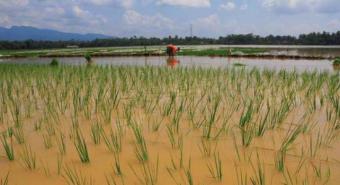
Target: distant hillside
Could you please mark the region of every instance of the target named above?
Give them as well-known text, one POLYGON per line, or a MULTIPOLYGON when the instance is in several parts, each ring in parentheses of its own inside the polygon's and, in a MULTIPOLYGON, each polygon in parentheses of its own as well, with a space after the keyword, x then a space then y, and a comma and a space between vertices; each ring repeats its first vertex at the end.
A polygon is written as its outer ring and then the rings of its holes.
POLYGON ((18 41, 29 40, 29 39, 37 41, 67 41, 71 40, 84 41, 89 41, 97 39, 103 39, 110 38, 112 37, 100 34, 87 34, 67 33, 53 30, 45 29, 40 29, 32 27, 24 26, 14 26, 10 28, 9 29, 1 27, 0 28, 0 40, 5 41, 18 41))

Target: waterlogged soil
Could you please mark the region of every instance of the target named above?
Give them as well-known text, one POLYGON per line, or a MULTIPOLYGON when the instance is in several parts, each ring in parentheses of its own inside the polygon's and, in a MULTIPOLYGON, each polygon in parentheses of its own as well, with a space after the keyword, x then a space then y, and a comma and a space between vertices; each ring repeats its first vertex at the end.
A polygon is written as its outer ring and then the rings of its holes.
MULTIPOLYGON (((101 113, 92 112, 90 120, 86 118, 81 111, 77 116, 80 129, 87 145, 90 160, 88 164, 81 163, 73 141, 72 126, 73 112, 67 109, 64 114, 59 115, 58 121, 54 121, 51 115, 44 120, 41 129, 36 129, 36 124, 46 116, 45 104, 41 100, 36 106, 40 108, 29 117, 22 116, 23 130, 26 144, 36 156, 36 169, 30 170, 26 167, 22 160, 24 144, 18 144, 13 137, 13 145, 15 156, 15 161, 8 161, 5 154, 4 148, 0 147, 0 178, 4 179, 8 173, 9 185, 66 185, 68 181, 66 169, 76 169, 82 185, 94 184, 98 185, 107 184, 107 179, 113 178, 117 184, 153 184, 143 180, 147 175, 142 167, 148 166, 155 175, 158 168, 157 184, 167 185, 180 184, 188 184, 188 172, 194 184, 202 185, 215 184, 251 184, 251 180, 258 183, 259 175, 263 169, 264 184, 283 184, 287 183, 296 184, 324 184, 337 185, 340 181, 340 148, 339 131, 334 128, 329 129, 329 125, 339 124, 339 119, 336 114, 327 119, 327 113, 336 111, 327 99, 322 105, 318 101, 314 110, 310 110, 309 100, 305 97, 305 90, 296 93, 297 105, 292 108, 277 128, 267 130, 262 137, 255 137, 248 147, 243 146, 239 124, 245 109, 241 97, 256 91, 252 80, 244 95, 235 95, 236 102, 240 105, 231 104, 230 97, 222 98, 212 132, 215 137, 205 140, 202 135, 204 128, 208 125, 198 126, 194 124, 207 123, 205 115, 212 111, 210 101, 204 94, 209 92, 192 85, 191 95, 185 94, 179 86, 175 107, 168 116, 164 116, 164 109, 169 101, 168 93, 161 94, 160 105, 150 112, 143 108, 140 98, 147 97, 145 103, 149 104, 156 99, 156 95, 149 94, 149 89, 144 89, 139 78, 131 77, 136 84, 130 86, 130 91, 124 92, 118 105, 112 113, 112 120, 108 122, 103 121, 101 113), (91 135, 91 125, 98 123, 102 125, 105 133, 109 135, 111 130, 117 131, 117 124, 122 125, 122 150, 119 154, 122 175, 115 175, 114 170, 115 158, 113 152, 109 151, 102 137, 100 144, 95 145, 91 135), (195 123, 189 119, 190 111, 186 108, 179 120, 180 129, 174 138, 184 142, 178 147, 172 147, 167 128, 172 126, 174 115, 185 98, 195 97, 197 101, 196 113, 193 119, 195 123), (284 172, 279 172, 275 166, 275 159, 283 140, 289 130, 302 124, 306 124, 306 133, 300 133, 287 152, 284 172), (136 159, 136 140, 128 121, 127 110, 131 106, 130 114, 134 123, 139 125, 145 138, 149 156, 148 161, 144 163, 136 159), (222 165, 222 180, 215 179, 208 169, 216 167, 214 161, 218 156, 222 165), (64 156, 58 149, 58 137, 64 134, 66 150, 64 156), (51 148, 46 148, 43 136, 51 138, 51 148), (311 148, 321 134, 322 138, 320 147, 311 148), (55 135, 48 134, 48 124, 52 124, 55 135), (151 129, 155 123, 161 123, 158 130, 151 129), (204 152, 202 141, 206 144, 208 154, 204 152), (209 106, 206 113, 202 111, 205 106, 209 106), (221 129, 224 122, 228 123, 225 128, 221 129), (325 142, 331 138, 331 142, 325 142)), ((266 95, 263 102, 263 110, 253 117, 251 123, 255 124, 261 121, 266 114, 266 103, 271 100, 270 94, 274 89, 266 84, 258 89, 268 88, 270 90, 258 90, 266 95)), ((0 131, 5 132, 13 123, 13 118, 8 111, 0 125, 0 131)), ((233 94, 237 92, 236 87, 226 85, 233 94)), ((319 94, 329 92, 325 84, 319 94)), ((150 69, 141 68, 147 73, 157 72, 150 69)), ((43 91, 33 90, 40 93, 34 96, 45 96, 43 91)), ((334 98, 339 98, 340 92, 335 90, 334 98)), ((173 88, 177 88, 180 80, 174 82, 173 88)), ((184 71, 173 71, 177 76, 184 71)), ((277 79, 271 83, 284 83, 277 79)), ((285 93, 277 92, 277 96, 281 97, 285 93)), ((96 76, 106 71, 91 74, 96 76)), ((128 72, 135 69, 121 69, 128 72)), ((31 89, 26 87, 24 94, 31 89)), ((124 83, 121 78, 117 83, 124 83)), ((90 106, 93 111, 94 102, 90 106)), ((199 83, 209 83, 201 80, 199 83)), ((78 78, 71 75, 67 77, 78 78)), ((176 77, 175 75, 164 79, 176 77)), ((47 88, 46 93, 52 89, 47 88)), ((203 74, 209 76, 209 72, 203 74)), ((72 97, 66 100, 72 101, 72 97)))

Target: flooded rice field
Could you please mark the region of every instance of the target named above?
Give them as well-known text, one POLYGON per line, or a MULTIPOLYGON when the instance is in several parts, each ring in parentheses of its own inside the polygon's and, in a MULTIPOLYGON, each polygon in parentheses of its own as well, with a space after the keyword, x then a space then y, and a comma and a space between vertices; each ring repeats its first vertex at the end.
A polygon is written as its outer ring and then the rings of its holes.
MULTIPOLYGON (((101 57, 93 58, 93 64, 96 65, 130 66, 158 66, 181 67, 194 67, 217 68, 222 68, 235 66, 244 67, 249 69, 253 68, 264 69, 280 70, 282 69, 290 71, 296 70, 301 72, 306 71, 326 71, 333 72, 338 70, 333 67, 331 60, 302 60, 284 59, 286 60, 278 59, 261 59, 257 58, 253 59, 249 58, 238 58, 216 57, 208 57, 186 56, 179 56, 175 58, 161 57, 101 57)), ((49 64, 53 58, 15 58, 13 59, 0 59, 0 63, 27 64, 49 64)), ((86 60, 82 57, 67 57, 65 58, 58 58, 61 64, 80 65, 86 64, 86 60)))
POLYGON ((50 67, 51 58, 1 59, 0 69, 0 185, 193 185, 222 185, 226 184, 245 185, 299 185, 339 185, 340 178, 340 77, 329 60, 269 60, 198 57, 106 57, 93 59, 93 63, 88 67, 84 58, 58 58, 63 65, 50 67), (40 65, 6 65, 13 64, 42 64, 40 65))

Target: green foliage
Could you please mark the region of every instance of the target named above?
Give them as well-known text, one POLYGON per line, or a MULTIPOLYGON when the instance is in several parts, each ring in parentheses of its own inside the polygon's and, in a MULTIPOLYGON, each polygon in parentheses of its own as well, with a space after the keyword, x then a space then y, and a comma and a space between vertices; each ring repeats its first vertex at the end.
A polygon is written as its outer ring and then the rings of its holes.
POLYGON ((90 53, 86 53, 84 56, 84 57, 88 63, 92 61, 92 57, 90 53))
POLYGON ((338 66, 340 66, 340 58, 336 58, 333 62, 333 65, 338 66))
POLYGON ((59 65, 59 61, 56 59, 52 59, 51 63, 49 64, 52 66, 58 66, 59 65))

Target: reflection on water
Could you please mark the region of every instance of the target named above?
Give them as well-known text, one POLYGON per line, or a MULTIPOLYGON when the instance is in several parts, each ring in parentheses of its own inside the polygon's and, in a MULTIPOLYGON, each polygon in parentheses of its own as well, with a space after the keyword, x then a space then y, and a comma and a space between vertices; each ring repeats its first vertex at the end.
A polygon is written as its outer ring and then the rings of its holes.
MULTIPOLYGON (((237 58, 215 57, 205 57, 183 56, 179 56, 170 60, 168 57, 105 57, 93 58, 95 65, 116 65, 145 66, 145 65, 152 66, 189 67, 204 67, 215 68, 232 67, 236 63, 241 64, 246 66, 246 68, 251 68, 255 67, 261 69, 268 69, 279 70, 283 69, 287 70, 308 71, 333 71, 337 70, 332 66, 332 61, 328 60, 296 60, 288 59, 290 60, 272 59, 263 59, 257 58, 253 59, 247 58, 237 58)), ((30 64, 48 64, 51 62, 52 58, 19 58, 17 59, 2 59, 2 63, 30 64)), ((83 57, 70 57, 68 58, 58 58, 61 64, 74 65, 84 65, 87 63, 83 57)))
POLYGON ((169 57, 166 62, 167 62, 167 65, 172 68, 176 67, 179 63, 180 65, 180 61, 177 59, 175 58, 177 57, 169 57))

